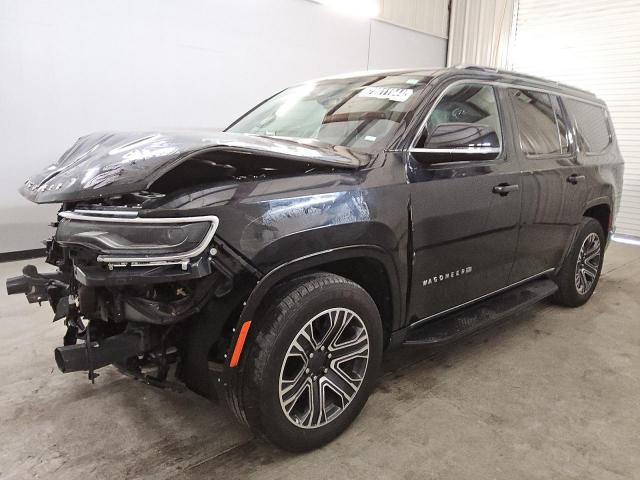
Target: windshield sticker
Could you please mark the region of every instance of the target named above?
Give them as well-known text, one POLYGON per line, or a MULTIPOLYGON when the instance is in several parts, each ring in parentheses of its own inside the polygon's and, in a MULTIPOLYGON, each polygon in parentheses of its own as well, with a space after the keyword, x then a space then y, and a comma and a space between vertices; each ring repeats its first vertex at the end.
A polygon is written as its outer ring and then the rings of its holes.
POLYGON ((371 141, 372 142, 376 141, 377 136, 372 136, 368 135, 363 138, 367 141, 371 141))
POLYGON ((411 89, 383 87, 370 86, 364 88, 357 96, 392 100, 398 102, 404 102, 409 99, 413 92, 411 89))
POLYGON ((418 84, 419 80, 417 79, 407 79, 405 83, 409 84, 414 85, 418 84))

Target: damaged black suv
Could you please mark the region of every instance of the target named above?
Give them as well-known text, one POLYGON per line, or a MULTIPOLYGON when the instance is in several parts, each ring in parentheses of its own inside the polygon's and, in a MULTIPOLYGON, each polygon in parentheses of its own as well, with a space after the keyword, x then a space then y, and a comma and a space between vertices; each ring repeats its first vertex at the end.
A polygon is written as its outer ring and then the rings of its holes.
POLYGON ((362 409, 376 381, 384 349, 400 345, 441 344, 477 330, 547 296, 568 307, 584 304, 595 290, 620 198, 623 164, 605 104, 589 92, 528 76, 474 67, 450 69, 377 72, 312 81, 282 91, 248 112, 223 132, 103 133, 82 137, 58 161, 25 182, 20 193, 36 203, 61 203, 54 236, 47 243, 47 262, 57 268, 56 273, 39 273, 33 265, 6 282, 9 293, 25 293, 30 302, 48 301, 67 329, 62 346, 55 349, 55 361, 62 372, 87 371, 93 381, 99 368, 112 364, 125 374, 156 386, 190 389, 209 398, 225 400, 237 418, 282 448, 298 452, 323 445, 344 430, 362 409))

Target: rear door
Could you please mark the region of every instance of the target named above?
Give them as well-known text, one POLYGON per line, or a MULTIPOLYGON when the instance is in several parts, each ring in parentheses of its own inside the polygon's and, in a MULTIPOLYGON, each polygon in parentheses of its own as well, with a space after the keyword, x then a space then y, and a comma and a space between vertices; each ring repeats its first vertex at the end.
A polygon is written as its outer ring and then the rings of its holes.
POLYGON ((431 163, 429 157, 434 154, 420 144, 433 133, 421 132, 417 143, 407 154, 408 177, 411 196, 410 213, 412 221, 412 275, 409 311, 410 321, 425 319, 506 287, 514 259, 521 204, 519 163, 512 153, 512 134, 503 119, 500 98, 507 93, 491 85, 471 82, 457 82, 446 89, 430 113, 424 129, 435 132, 438 125, 477 125, 477 129, 494 129, 499 137, 499 152, 495 158, 488 160, 480 154, 467 156, 464 162, 431 163))
POLYGON ((522 165, 522 217, 515 263, 509 282, 514 283, 558 267, 582 217, 587 193, 584 167, 578 164, 574 142, 575 134, 571 125, 566 119, 565 109, 559 97, 549 93, 523 88, 513 88, 508 91, 516 127, 514 142, 522 165))

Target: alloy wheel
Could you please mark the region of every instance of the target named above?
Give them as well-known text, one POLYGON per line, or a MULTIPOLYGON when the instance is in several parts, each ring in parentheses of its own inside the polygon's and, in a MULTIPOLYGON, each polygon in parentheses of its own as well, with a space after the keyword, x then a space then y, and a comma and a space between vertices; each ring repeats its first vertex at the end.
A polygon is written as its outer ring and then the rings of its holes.
POLYGON ((590 233, 583 241, 578 257, 575 273, 575 282, 576 288, 579 294, 584 295, 590 291, 597 277, 601 260, 601 243, 599 237, 596 233, 590 233))
POLYGON ((279 389, 281 408, 289 421, 302 428, 318 428, 334 420, 345 410, 355 397, 365 378, 369 356, 369 337, 364 321, 353 311, 346 308, 331 308, 320 313, 307 322, 297 334, 286 353, 281 369, 279 381, 279 389))

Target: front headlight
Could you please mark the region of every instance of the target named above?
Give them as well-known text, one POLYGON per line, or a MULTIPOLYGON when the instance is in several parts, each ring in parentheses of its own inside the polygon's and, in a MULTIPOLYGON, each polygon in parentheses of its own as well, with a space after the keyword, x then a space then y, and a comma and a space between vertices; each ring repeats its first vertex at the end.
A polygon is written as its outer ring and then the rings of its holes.
POLYGON ((68 244, 81 245, 99 252, 98 260, 103 262, 118 263, 136 262, 142 263, 174 261, 181 262, 198 255, 208 246, 218 225, 218 218, 213 216, 181 218, 158 218, 116 217, 91 213, 61 212, 55 240, 63 245, 68 244))

